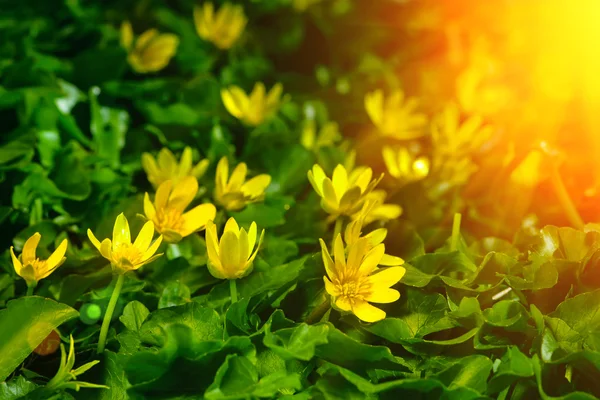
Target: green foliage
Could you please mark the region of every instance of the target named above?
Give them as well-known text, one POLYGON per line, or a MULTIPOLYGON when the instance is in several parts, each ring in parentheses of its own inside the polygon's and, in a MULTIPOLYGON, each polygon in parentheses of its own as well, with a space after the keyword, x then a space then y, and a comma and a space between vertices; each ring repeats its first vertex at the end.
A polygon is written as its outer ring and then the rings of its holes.
MULTIPOLYGON (((81 2, 69 0, 56 2, 12 2, 0 15, 0 242, 0 399, 257 399, 261 398, 304 399, 600 399, 600 233, 594 224, 582 229, 555 226, 542 216, 555 213, 555 204, 538 211, 545 228, 537 229, 523 222, 524 213, 485 221, 485 211, 458 186, 433 199, 429 191, 448 182, 416 182, 401 187, 386 177, 379 188, 388 190, 387 202, 402 205, 403 215, 397 220, 367 224, 363 234, 386 225, 386 253, 405 258, 406 274, 395 287, 401 294, 399 301, 381 305, 388 317, 372 324, 360 322, 354 315, 330 308, 330 296, 325 293, 319 239, 331 244, 333 228, 305 174, 317 162, 329 175, 337 164, 346 162, 353 138, 359 165, 372 165, 376 176, 385 170, 377 149, 360 137, 374 129, 364 109, 363 94, 378 87, 410 90, 412 81, 401 82, 395 71, 414 68, 410 60, 416 49, 378 54, 399 37, 418 44, 443 42, 426 39, 386 16, 398 15, 411 27, 416 2, 338 0, 315 2, 302 12, 293 8, 295 0, 239 1, 249 19, 243 38, 227 51, 199 38, 193 23, 194 0, 81 2), (128 273, 110 325, 105 353, 95 354, 101 324, 115 285, 110 266, 86 238, 89 227, 100 238, 110 237, 116 214, 125 213, 135 236, 143 224, 143 194, 155 195, 141 164, 142 153, 156 155, 163 146, 179 156, 186 147, 192 148, 194 164, 205 158, 211 162, 192 205, 214 201, 216 164, 225 155, 232 165, 246 162, 249 177, 268 173, 272 179, 264 198, 233 212, 219 208, 215 221, 221 233, 229 216, 247 229, 253 221, 266 233, 251 273, 236 281, 238 301, 232 304, 229 282, 214 278, 207 269, 208 253, 204 232, 195 232, 175 244, 161 244, 162 257, 134 272, 128 273), (175 56, 163 70, 145 74, 134 72, 119 41, 119 25, 131 20, 137 38, 147 28, 176 34, 180 42, 175 56), (248 92, 256 82, 282 83, 286 95, 278 112, 258 127, 245 126, 225 109, 220 90, 234 84, 248 92), (48 391, 47 386, 60 364, 59 352, 42 356, 32 352, 55 329, 64 341, 74 336, 78 367, 99 361, 82 379, 91 384, 109 386, 111 390, 48 391), (20 255, 27 239, 37 232, 42 235, 36 256, 45 260, 64 238, 69 242, 65 263, 38 284, 33 297, 11 264, 10 246, 20 255), (315 149, 302 146, 303 127, 308 120, 319 127, 334 121, 347 138, 315 149), (452 247, 450 222, 455 210, 464 208, 466 224, 452 247)), ((493 200, 510 209, 497 195, 505 188, 494 184, 493 200)), ((504 165, 504 155, 488 157, 493 165, 504 165)), ((427 150, 432 145, 428 138, 414 147, 427 150)), ((385 145, 414 144, 384 138, 385 145)))

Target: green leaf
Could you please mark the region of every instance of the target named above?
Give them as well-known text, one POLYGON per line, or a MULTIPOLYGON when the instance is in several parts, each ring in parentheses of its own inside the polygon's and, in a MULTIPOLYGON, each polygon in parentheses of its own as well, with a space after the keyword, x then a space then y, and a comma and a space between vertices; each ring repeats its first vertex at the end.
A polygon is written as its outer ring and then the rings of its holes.
POLYGON ((263 341, 264 345, 271 349, 280 356, 285 359, 296 359, 308 361, 314 357, 316 347, 328 343, 329 326, 324 324, 316 325, 311 326, 303 323, 294 328, 282 329, 272 333, 268 328, 263 341))
POLYGON ((262 378, 259 382, 257 369, 248 358, 237 355, 229 355, 225 362, 217 372, 213 384, 209 387, 205 393, 205 398, 211 400, 231 399, 264 398, 271 398, 277 394, 282 390, 293 391, 302 388, 298 374, 288 374, 284 371, 274 373, 262 378))
POLYGON ((23 376, 19 376, 9 381, 0 383, 0 399, 7 400, 16 400, 24 397, 28 394, 34 391, 38 386, 35 384, 27 380, 23 376))
POLYGON ((149 315, 150 313, 146 306, 138 301, 132 301, 126 305, 121 316, 120 315, 119 319, 128 330, 138 332, 142 325, 149 315))
POLYGON ((7 309, 0 311, 0 324, 3 328, 0 332, 0 380, 4 380, 52 331, 66 321, 78 317, 78 312, 70 307, 42 297, 32 296, 13 300, 8 303, 7 309))
POLYGON ((99 157, 105 159, 112 168, 117 168, 120 163, 120 152, 125 144, 125 137, 128 127, 129 119, 129 115, 126 111, 107 107, 103 107, 99 105, 97 98, 100 92, 99 87, 92 87, 89 92, 90 105, 92 118, 90 128, 94 140, 96 151, 99 157))
POLYGON ((191 297, 190 289, 184 284, 178 281, 170 281, 165 287, 160 297, 158 307, 159 309, 181 305, 186 303, 190 301, 191 297))
POLYGON ((507 351, 498 363, 494 364, 494 373, 488 384, 488 393, 493 394, 497 393, 509 387, 518 380, 524 378, 532 377, 534 374, 533 366, 531 360, 522 353, 515 345, 507 349, 507 351))

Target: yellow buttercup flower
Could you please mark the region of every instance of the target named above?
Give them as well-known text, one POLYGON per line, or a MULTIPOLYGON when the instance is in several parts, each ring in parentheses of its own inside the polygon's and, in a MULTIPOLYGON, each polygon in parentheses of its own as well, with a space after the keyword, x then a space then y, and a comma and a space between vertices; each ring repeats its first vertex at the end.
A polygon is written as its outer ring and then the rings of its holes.
POLYGON ((339 131, 338 124, 334 122, 328 122, 323 125, 317 133, 316 122, 313 120, 307 120, 304 124, 301 137, 301 142, 302 146, 309 150, 317 151, 323 147, 330 147, 334 145, 342 139, 342 137, 339 131))
POLYGON ((145 193, 144 202, 144 212, 147 218, 154 223, 155 229, 162 234, 165 241, 171 243, 177 243, 183 238, 197 231, 204 229, 209 220, 214 220, 216 213, 216 209, 214 205, 209 203, 199 205, 187 212, 184 211, 194 199, 198 191, 198 184, 196 178, 188 175, 175 185, 172 181, 166 181, 161 184, 156 192, 154 204, 150 201, 149 193, 145 193))
POLYGON ((131 25, 128 21, 124 21, 121 26, 121 44, 128 53, 128 61, 131 67, 138 73, 147 73, 159 71, 167 66, 171 59, 175 55, 179 43, 179 39, 176 35, 168 33, 162 34, 155 29, 150 29, 141 34, 135 41, 131 25))
POLYGON ((372 191, 382 178, 382 176, 372 181, 372 172, 371 168, 363 167, 356 168, 349 174, 344 166, 340 164, 335 167, 332 178, 328 178, 322 168, 316 163, 312 169, 308 171, 308 178, 314 189, 321 198, 321 205, 324 210, 331 215, 330 220, 337 218, 340 215, 350 216, 360 210, 366 200, 368 194, 372 191))
POLYGON ((271 181, 271 177, 266 174, 261 174, 246 181, 247 169, 247 165, 243 163, 238 164, 229 177, 229 165, 227 157, 222 157, 217 166, 216 172, 215 201, 227 210, 232 211, 240 210, 248 204, 263 200, 265 195, 265 191, 271 181))
POLYGON ((204 159, 194 166, 192 162, 192 148, 186 147, 183 151, 179 163, 171 151, 167 148, 161 149, 156 160, 150 153, 142 153, 142 166, 146 173, 151 184, 156 188, 165 181, 170 180, 175 184, 185 177, 192 176, 199 180, 204 175, 209 165, 209 159, 204 159))
MULTIPOLYGON (((376 246, 382 243, 387 236, 387 229, 383 228, 376 229, 363 236, 362 235, 362 230, 364 225, 367 225, 366 218, 373 210, 378 205, 372 201, 366 202, 357 219, 350 222, 347 226, 344 233, 344 240, 346 244, 346 248, 347 252, 353 246, 361 240, 366 239, 367 241, 367 247, 366 251, 369 251, 376 246)), ((391 266, 401 265, 404 261, 400 257, 384 254, 381 259, 378 265, 391 266)))
POLYGON ((227 2, 222 5, 219 10, 215 13, 214 6, 211 2, 206 2, 200 7, 196 6, 193 13, 196 30, 199 36, 203 39, 212 43, 217 47, 221 49, 230 49, 242 34, 248 21, 244 13, 242 5, 233 5, 227 2))
POLYGON ((14 269, 16 273, 24 279, 28 285, 35 285, 38 281, 47 277, 67 260, 64 256, 66 252, 68 243, 65 238, 48 259, 42 260, 36 257, 36 251, 41 238, 41 234, 36 232, 25 243, 23 247, 23 251, 19 258, 16 257, 12 245, 10 251, 14 269))
POLYGON ((427 118, 425 114, 416 112, 418 102, 416 98, 412 97, 405 100, 403 91, 397 90, 386 98, 382 90, 377 90, 366 94, 364 101, 365 108, 371 120, 382 135, 389 136, 401 140, 409 140, 421 137, 426 134, 425 126, 427 122, 427 118))
POLYGON ((456 104, 451 103, 446 106, 443 111, 434 117, 431 126, 432 140, 434 152, 454 156, 465 154, 469 154, 477 150, 485 143, 489 140, 493 133, 493 129, 489 126, 484 126, 482 117, 476 116, 471 116, 461 123, 460 112, 456 104))
POLYGON ((210 273, 215 277, 219 279, 238 279, 243 277, 251 272, 253 262, 261 245, 264 234, 264 229, 261 234, 255 249, 257 234, 257 225, 253 222, 247 232, 244 228, 240 229, 234 218, 230 218, 225 225, 224 231, 220 239, 218 238, 216 225, 211 221, 208 222, 206 230, 206 242, 209 261, 208 266, 210 273))
POLYGON ((360 239, 348 247, 347 258, 341 234, 335 238, 334 249, 334 261, 331 257, 323 240, 320 239, 323 260, 327 275, 323 277, 326 291, 332 298, 332 304, 338 309, 345 312, 351 312, 364 322, 374 322, 384 319, 387 314, 383 311, 369 303, 390 303, 399 299, 400 293, 396 290, 390 288, 404 276, 406 269, 400 266, 394 266, 383 269, 378 268, 385 253, 385 244, 378 244, 372 247, 369 240, 365 238, 360 239))
POLYGON ((249 96, 240 87, 233 85, 226 89, 221 89, 221 96, 224 106, 230 114, 245 124, 251 126, 257 126, 273 116, 278 110, 282 102, 283 86, 279 83, 275 84, 271 90, 267 93, 263 83, 257 82, 249 96))
POLYGON ((396 204, 385 203, 387 196, 386 190, 378 189, 372 191, 366 195, 365 202, 370 202, 374 205, 366 211, 364 209, 353 215, 350 219, 354 220, 364 218, 364 224, 366 225, 375 221, 388 221, 396 219, 402 214, 402 207, 396 204))
POLYGON ((112 240, 107 238, 100 242, 94 235, 90 229, 87 230, 88 237, 92 243, 100 252, 103 257, 110 261, 114 271, 119 274, 123 274, 129 271, 138 269, 142 266, 151 262, 162 255, 162 253, 155 255, 162 241, 162 235, 152 242, 154 231, 154 225, 152 221, 146 222, 140 231, 135 241, 131 243, 131 236, 128 221, 122 212, 117 217, 114 226, 112 240))
POLYGON ((389 174, 397 180, 403 183, 415 182, 424 178, 429 174, 430 163, 426 157, 416 157, 411 154, 407 148, 403 147, 395 150, 388 146, 385 146, 382 151, 383 158, 389 174))

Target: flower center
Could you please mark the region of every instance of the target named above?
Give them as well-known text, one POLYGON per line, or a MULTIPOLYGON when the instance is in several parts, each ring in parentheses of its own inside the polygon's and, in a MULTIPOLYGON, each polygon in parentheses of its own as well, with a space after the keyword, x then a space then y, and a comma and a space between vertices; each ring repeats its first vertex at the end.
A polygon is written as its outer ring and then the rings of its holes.
POLYGON ((163 232, 167 230, 177 231, 176 232, 180 231, 183 224, 182 213, 180 210, 172 208, 165 208, 157 210, 156 217, 156 228, 159 232, 163 232))
POLYGON ((112 258, 119 264, 128 264, 135 265, 140 264, 142 260, 143 254, 137 247, 132 244, 121 243, 112 251, 112 258))
POLYGON ((367 281, 366 277, 359 273, 355 273, 344 277, 334 282, 338 288, 341 297, 345 299, 352 304, 356 301, 360 301, 370 294, 371 285, 367 281))

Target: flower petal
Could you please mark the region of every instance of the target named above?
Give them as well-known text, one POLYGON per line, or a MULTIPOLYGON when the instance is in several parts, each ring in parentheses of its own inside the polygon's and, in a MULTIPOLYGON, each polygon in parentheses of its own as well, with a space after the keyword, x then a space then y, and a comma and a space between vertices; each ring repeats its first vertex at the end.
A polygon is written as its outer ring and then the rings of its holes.
POLYGON ((14 252, 14 249, 12 245, 10 248, 11 257, 16 274, 20 276, 21 269, 23 268, 22 264, 16 256, 14 252))
POLYGON ((369 302, 380 303, 391 303, 396 301, 400 298, 400 294, 397 290, 389 288, 378 288, 375 290, 367 296, 366 295, 365 300, 369 302))
POLYGON ((368 274, 375 270, 379 264, 385 252, 385 247, 383 244, 379 244, 371 249, 366 255, 363 260, 360 266, 360 271, 365 274, 368 274))
POLYGON ((399 267, 391 267, 383 269, 375 273, 368 277, 369 283, 374 287, 381 286, 389 288, 399 282, 404 275, 407 270, 403 267, 397 266, 399 267))
POLYGON ((269 185, 271 181, 271 176, 266 174, 261 174, 249 180, 241 186, 241 190, 244 194, 244 195, 249 197, 254 198, 261 196, 269 185))
POLYGON ((256 243, 257 233, 257 224, 254 222, 252 222, 249 229, 248 234, 248 244, 249 254, 251 253, 256 243))
POLYGON ((224 233, 227 232, 232 232, 237 236, 239 233, 239 227, 236 221, 233 217, 230 217, 226 223, 224 229, 224 233))
POLYGON ((187 176, 182 179, 174 186, 169 198, 168 202, 168 206, 180 211, 183 212, 189 205, 194 199, 198 191, 198 183, 196 178, 192 176, 187 176))
POLYGON ((157 211, 164 210, 167 206, 171 191, 172 191, 173 183, 170 179, 160 184, 156 192, 154 202, 156 212, 157 211))
POLYGON ((335 297, 339 296, 339 292, 337 288, 328 278, 324 276, 323 278, 326 292, 330 295, 334 297, 335 297))
POLYGON ((142 261, 147 263, 148 261, 147 260, 155 254, 161 244, 163 239, 163 235, 160 235, 148 248, 145 252, 142 257, 142 261))
POLYGON ((396 256, 385 254, 384 254, 379 263, 379 265, 386 266, 399 266, 404 264, 404 260, 401 258, 396 256))
POLYGON ((180 158, 178 169, 178 176, 183 177, 189 175, 192 168, 192 150, 189 146, 184 149, 180 158))
POLYGON ((133 245, 142 253, 143 253, 147 250, 152 240, 154 233, 154 223, 151 221, 149 221, 144 224, 137 237, 133 245))
POLYGON ((150 200, 148 193, 146 192, 144 196, 144 201, 143 205, 144 211, 145 216, 150 220, 154 220, 156 216, 156 211, 154 207, 154 206, 150 200))
POLYGON ((130 228, 127 220, 123 213, 122 213, 117 216, 114 226, 113 231, 113 236, 112 243, 113 241, 113 246, 117 246, 121 244, 131 244, 130 228))
POLYGON ((101 255, 105 258, 109 260, 112 260, 112 244, 110 239, 106 238, 102 242, 99 248, 101 255))
POLYGON ((326 245, 324 241, 320 238, 319 240, 321 247, 322 258, 327 275, 331 278, 333 278, 337 276, 336 272, 335 265, 330 255, 326 245))
POLYGON ((352 306, 351 304, 346 297, 337 297, 335 300, 335 306, 341 310, 347 312, 352 310, 352 306))
POLYGON ((251 253, 251 249, 249 252, 249 239, 248 234, 245 229, 241 228, 239 236, 239 257, 238 264, 243 265, 247 262, 251 253))
POLYGON ((160 179, 160 171, 155 159, 150 153, 143 153, 141 157, 141 162, 142 166, 145 171, 150 182, 155 187, 162 183, 159 179, 160 179))
POLYGON ((246 178, 247 172, 247 165, 242 162, 237 165, 233 171, 227 185, 227 191, 239 191, 241 188, 246 178))
POLYGON ((340 233, 334 240, 334 255, 336 270, 338 273, 346 268, 345 251, 343 241, 340 233))
POLYGON ((386 317, 386 313, 382 310, 373 306, 365 301, 358 301, 353 304, 352 308, 352 312, 361 320, 365 322, 376 322, 382 320, 386 317))
POLYGON ((21 259, 24 265, 32 263, 36 258, 36 250, 40 241, 41 237, 40 233, 36 232, 29 238, 28 238, 23 247, 23 250, 21 255, 21 259))
POLYGON ((52 270, 56 268, 64 257, 67 249, 68 243, 67 239, 64 239, 61 243, 46 261, 46 265, 48 269, 52 270))
POLYGON ((214 220, 216 216, 216 208, 213 204, 207 203, 197 206, 182 215, 183 222, 179 233, 184 237, 189 235, 194 232, 204 229, 209 220, 214 220))
POLYGON ((348 175, 346 169, 340 164, 338 164, 333 171, 332 180, 333 185, 337 199, 341 199, 342 197, 348 189, 348 175))
POLYGON ((219 246, 219 251, 221 263, 224 270, 230 279, 242 272, 243 264, 239 264, 239 255, 240 251, 238 237, 233 231, 225 231, 221 238, 219 246))
POLYGON ((100 242, 95 236, 91 230, 92 229, 88 229, 87 232, 88 237, 94 246, 95 247, 99 250, 101 249, 101 244, 100 242))

